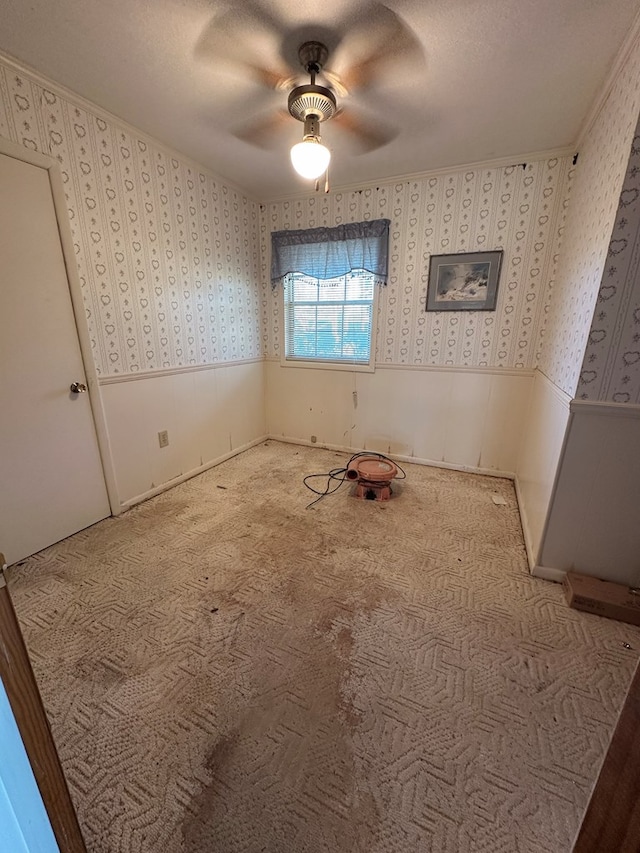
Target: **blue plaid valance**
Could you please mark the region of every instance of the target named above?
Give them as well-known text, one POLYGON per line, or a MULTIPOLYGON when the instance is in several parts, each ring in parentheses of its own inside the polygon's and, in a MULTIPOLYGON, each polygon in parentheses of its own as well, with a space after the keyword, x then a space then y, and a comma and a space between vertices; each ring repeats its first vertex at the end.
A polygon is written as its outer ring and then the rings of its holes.
POLYGON ((287 274, 300 273, 321 281, 333 279, 357 270, 364 270, 373 274, 377 283, 386 285, 388 270, 388 243, 390 219, 380 219, 371 221, 344 224, 334 227, 321 227, 310 229, 272 232, 271 282, 274 288, 287 274))

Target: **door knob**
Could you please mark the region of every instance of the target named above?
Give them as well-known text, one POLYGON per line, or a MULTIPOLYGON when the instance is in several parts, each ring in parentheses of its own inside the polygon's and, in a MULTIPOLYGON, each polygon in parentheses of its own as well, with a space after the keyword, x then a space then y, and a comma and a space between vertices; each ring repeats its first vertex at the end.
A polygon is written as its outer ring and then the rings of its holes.
POLYGON ((86 385, 82 383, 78 382, 71 383, 70 390, 71 392, 76 394, 83 393, 87 391, 86 385))

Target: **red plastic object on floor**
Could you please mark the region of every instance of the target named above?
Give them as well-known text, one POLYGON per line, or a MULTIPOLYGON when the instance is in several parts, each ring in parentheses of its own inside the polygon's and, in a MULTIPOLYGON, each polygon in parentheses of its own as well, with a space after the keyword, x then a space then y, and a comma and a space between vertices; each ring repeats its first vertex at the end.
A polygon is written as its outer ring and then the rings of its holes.
POLYGON ((398 470, 396 465, 389 459, 376 456, 360 456, 350 462, 346 472, 347 479, 358 482, 354 492, 355 497, 368 500, 386 501, 390 499, 392 494, 391 480, 397 476, 398 470))

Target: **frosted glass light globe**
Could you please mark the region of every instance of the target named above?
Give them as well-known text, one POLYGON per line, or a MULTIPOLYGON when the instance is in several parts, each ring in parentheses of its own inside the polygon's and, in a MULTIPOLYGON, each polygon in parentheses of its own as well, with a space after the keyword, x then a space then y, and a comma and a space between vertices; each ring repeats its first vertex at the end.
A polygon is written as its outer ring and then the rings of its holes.
POLYGON ((317 179, 326 171, 330 161, 331 154, 328 148, 315 139, 307 139, 291 147, 291 160, 294 168, 298 174, 307 179, 317 179))

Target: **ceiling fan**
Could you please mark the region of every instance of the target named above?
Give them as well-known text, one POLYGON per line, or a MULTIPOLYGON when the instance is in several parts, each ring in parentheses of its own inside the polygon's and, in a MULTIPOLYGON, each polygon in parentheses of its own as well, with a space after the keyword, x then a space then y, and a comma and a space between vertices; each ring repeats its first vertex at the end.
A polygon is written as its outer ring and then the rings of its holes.
POLYGON ((320 131, 320 123, 332 119, 337 113, 337 104, 335 96, 331 89, 316 84, 316 77, 322 69, 328 57, 328 49, 323 43, 315 41, 307 41, 300 46, 298 54, 302 66, 310 76, 310 83, 295 87, 288 95, 288 111, 292 117, 304 123, 303 140, 291 148, 291 158, 294 169, 304 178, 315 180, 327 172, 331 156, 330 150, 321 142, 320 131))
POLYGON ((394 104, 403 94, 396 89, 405 81, 404 73, 415 72, 424 62, 423 50, 417 38, 404 21, 392 10, 378 2, 344 4, 339 8, 346 9, 339 19, 327 6, 328 21, 318 20, 295 26, 286 18, 279 15, 276 4, 263 5, 255 0, 245 0, 215 18, 195 49, 215 70, 230 72, 245 82, 272 91, 269 97, 247 94, 244 105, 246 113, 255 103, 258 116, 229 129, 241 140, 261 148, 272 148, 275 139, 290 136, 291 117, 304 124, 303 139, 291 149, 294 166, 305 177, 316 178, 325 173, 331 154, 320 138, 320 124, 330 120, 337 132, 332 141, 359 153, 370 152, 385 145, 398 135, 398 129, 381 115, 393 113, 394 104), (313 154, 318 162, 314 170, 300 171, 296 163, 313 154), (386 90, 396 84, 392 103, 386 96, 386 90), (300 67, 309 78, 309 82, 301 83, 300 67), (286 110, 282 102, 284 92, 288 92, 286 110))

